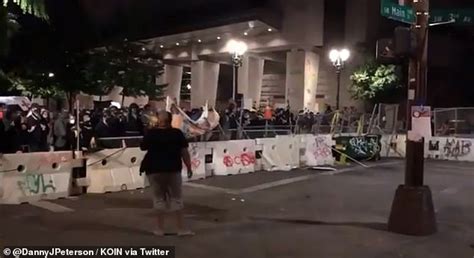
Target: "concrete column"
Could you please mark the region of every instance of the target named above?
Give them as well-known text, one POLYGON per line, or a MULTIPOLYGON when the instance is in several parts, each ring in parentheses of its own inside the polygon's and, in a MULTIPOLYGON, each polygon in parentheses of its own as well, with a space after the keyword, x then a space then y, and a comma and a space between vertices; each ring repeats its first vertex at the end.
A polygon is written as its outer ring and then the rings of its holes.
POLYGON ((217 90, 219 70, 219 64, 205 61, 198 61, 192 63, 191 68, 191 108, 199 108, 205 105, 206 101, 208 101, 209 107, 215 107, 216 103, 217 90))
POLYGON ((249 58, 247 55, 242 58, 242 66, 238 68, 238 86, 237 93, 242 94, 244 95, 244 99, 246 97, 249 84, 248 76, 249 70, 249 58))
POLYGON ((264 65, 264 60, 259 58, 255 58, 251 57, 249 60, 249 82, 247 92, 248 99, 252 99, 253 102, 256 103, 256 107, 258 107, 260 102, 261 96, 263 79, 264 65))
POLYGON ((158 80, 158 84, 168 84, 164 94, 165 97, 168 96, 172 99, 176 99, 179 105, 180 97, 180 93, 182 81, 183 71, 183 67, 181 66, 165 65, 164 69, 164 73, 160 76, 158 80))
POLYGON ((318 107, 316 105, 316 94, 319 74, 319 55, 313 52, 305 51, 292 51, 287 53, 286 99, 289 103, 292 111, 296 112, 305 108, 314 111, 318 111, 318 107))
POLYGON ((244 99, 250 99, 258 104, 260 101, 262 87, 264 60, 260 58, 254 57, 245 56, 242 61, 242 65, 239 69, 238 78, 238 93, 243 95, 244 99))

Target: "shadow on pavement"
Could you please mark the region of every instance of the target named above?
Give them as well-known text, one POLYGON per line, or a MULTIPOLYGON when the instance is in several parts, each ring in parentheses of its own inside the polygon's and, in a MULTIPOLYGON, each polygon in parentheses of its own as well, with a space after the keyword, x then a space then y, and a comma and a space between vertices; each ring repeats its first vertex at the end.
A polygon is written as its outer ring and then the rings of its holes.
POLYGON ((252 217, 250 218, 254 220, 267 221, 285 223, 299 224, 310 225, 333 226, 347 226, 363 228, 381 231, 387 231, 388 229, 387 225, 386 223, 368 222, 367 223, 361 222, 331 222, 317 221, 301 219, 290 219, 270 218, 256 217, 252 217))

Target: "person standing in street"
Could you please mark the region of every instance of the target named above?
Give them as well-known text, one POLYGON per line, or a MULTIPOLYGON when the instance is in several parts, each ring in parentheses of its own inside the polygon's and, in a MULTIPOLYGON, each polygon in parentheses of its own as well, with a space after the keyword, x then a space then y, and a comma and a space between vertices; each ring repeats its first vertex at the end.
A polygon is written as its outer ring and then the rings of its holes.
POLYGON ((191 159, 188 150, 188 143, 183 133, 179 129, 171 128, 172 114, 165 111, 158 112, 157 122, 157 126, 147 131, 140 146, 143 151, 147 151, 140 168, 140 172, 145 172, 150 183, 153 197, 153 206, 157 213, 157 228, 152 232, 158 236, 165 236, 164 222, 166 213, 173 213, 175 218, 178 231, 178 236, 191 236, 195 234, 184 227, 183 217, 182 182, 181 174, 183 162, 187 168, 188 178, 192 177, 191 159))

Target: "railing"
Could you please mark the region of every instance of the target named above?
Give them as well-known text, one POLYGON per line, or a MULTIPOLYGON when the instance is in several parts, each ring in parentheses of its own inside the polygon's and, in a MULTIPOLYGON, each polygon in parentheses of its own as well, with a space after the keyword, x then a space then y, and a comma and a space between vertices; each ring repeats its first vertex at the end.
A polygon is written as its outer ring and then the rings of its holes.
POLYGON ((474 137, 474 110, 473 106, 468 108, 443 108, 435 109, 433 113, 434 121, 434 127, 433 129, 435 136, 454 136, 459 137, 470 138, 474 137))

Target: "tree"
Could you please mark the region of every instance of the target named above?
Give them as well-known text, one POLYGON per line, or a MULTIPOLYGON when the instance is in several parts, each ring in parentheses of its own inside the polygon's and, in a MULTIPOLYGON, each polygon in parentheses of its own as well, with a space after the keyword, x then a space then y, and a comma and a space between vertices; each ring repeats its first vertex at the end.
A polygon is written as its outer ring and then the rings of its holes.
POLYGON ((122 93, 122 105, 126 96, 136 97, 139 96, 148 96, 154 100, 163 98, 163 90, 167 85, 156 85, 156 78, 163 73, 163 68, 162 57, 153 50, 146 48, 145 44, 138 42, 131 42, 125 40, 121 42, 89 51, 93 57, 90 64, 88 65, 87 74, 88 81, 98 83, 96 88, 99 94, 93 95, 107 95, 114 86, 123 87, 122 93))
POLYGON ((44 20, 48 20, 48 16, 46 11, 45 0, 2 0, 0 7, 0 56, 4 57, 7 53, 9 48, 9 42, 12 36, 20 27, 17 20, 18 19, 18 15, 24 13, 32 15, 36 17, 44 20))
POLYGON ((0 94, 15 95, 20 91, 15 89, 18 82, 16 78, 11 78, 9 73, 4 70, 5 61, 10 49, 12 36, 19 30, 20 26, 18 22, 18 15, 24 13, 30 14, 47 21, 48 17, 45 6, 45 0, 2 0, 0 3, 0 94))
POLYGON ((371 103, 390 102, 398 101, 401 96, 401 90, 402 86, 400 78, 400 71, 396 65, 382 65, 370 60, 355 71, 350 77, 352 83, 351 87, 351 91, 353 98, 366 101, 371 103))
POLYGON ((46 20, 48 19, 48 15, 46 9, 46 0, 3 0, 3 6, 5 7, 9 5, 15 4, 19 6, 24 13, 30 14, 42 19, 46 20))

